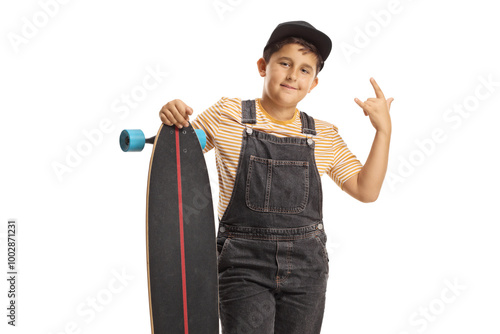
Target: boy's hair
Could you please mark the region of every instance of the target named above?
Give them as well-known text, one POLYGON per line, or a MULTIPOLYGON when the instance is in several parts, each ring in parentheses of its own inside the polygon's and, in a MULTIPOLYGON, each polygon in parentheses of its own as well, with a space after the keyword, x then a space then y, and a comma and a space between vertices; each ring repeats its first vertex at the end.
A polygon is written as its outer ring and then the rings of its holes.
POLYGON ((303 48, 299 49, 305 53, 311 52, 315 55, 317 60, 316 67, 316 71, 315 75, 317 76, 322 67, 323 60, 316 47, 314 44, 310 43, 305 40, 301 38, 296 37, 288 37, 270 45, 264 50, 263 57, 267 64, 268 63, 273 53, 277 52, 284 46, 288 44, 298 44, 303 46, 303 48))

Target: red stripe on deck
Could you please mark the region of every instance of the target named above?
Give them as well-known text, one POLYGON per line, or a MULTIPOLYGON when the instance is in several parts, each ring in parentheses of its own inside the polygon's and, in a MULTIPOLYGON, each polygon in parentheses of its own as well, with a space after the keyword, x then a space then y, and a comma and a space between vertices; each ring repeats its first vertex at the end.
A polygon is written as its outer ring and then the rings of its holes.
POLYGON ((187 296, 186 281, 185 253, 184 240, 183 217, 182 192, 181 168, 180 153, 179 130, 176 127, 176 153, 177 169, 178 191, 179 215, 180 240, 181 254, 182 281, 183 302, 184 312, 184 332, 189 334, 188 327, 187 296))

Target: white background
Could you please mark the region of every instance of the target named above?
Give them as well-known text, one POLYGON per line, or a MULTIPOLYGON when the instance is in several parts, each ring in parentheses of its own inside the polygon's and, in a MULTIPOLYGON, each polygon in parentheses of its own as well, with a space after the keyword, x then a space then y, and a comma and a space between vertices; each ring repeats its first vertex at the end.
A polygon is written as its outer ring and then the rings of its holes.
MULTIPOLYGON (((247 0, 163 1, 33 1, 2 2, 0 6, 1 37, 0 88, 0 149, 0 226, 1 278, 6 276, 6 227, 9 217, 18 220, 18 327, 7 326, 7 281, 0 280, 1 333, 149 333, 145 235, 145 196, 151 145, 141 153, 125 154, 119 149, 118 136, 123 128, 141 128, 149 137, 157 133, 160 107, 174 98, 185 100, 198 114, 222 97, 259 98, 263 87, 255 65, 270 34, 279 22, 304 19, 329 35, 334 42, 332 53, 319 77, 321 84, 298 105, 300 109, 336 125, 350 150, 365 163, 375 131, 353 99, 375 97, 369 79, 374 76, 387 98, 394 97, 391 109, 393 129, 388 174, 378 201, 363 205, 341 191, 329 177, 323 177, 325 227, 329 237, 330 273, 323 333, 366 333, 403 334, 426 333, 498 333, 500 329, 499 216, 498 136, 500 82, 498 34, 500 22, 491 0, 459 1, 281 1, 247 0), (154 90, 140 88, 150 69, 163 72, 154 90), (134 94, 139 100, 127 108, 121 98, 134 94), (78 159, 70 153, 77 150, 86 154, 78 159), (58 175, 53 166, 67 166, 58 175), (92 309, 91 300, 96 299, 98 311, 92 309), (99 127, 107 122, 104 133, 99 127)), ((215 200, 218 186, 213 152, 207 154, 215 200)))

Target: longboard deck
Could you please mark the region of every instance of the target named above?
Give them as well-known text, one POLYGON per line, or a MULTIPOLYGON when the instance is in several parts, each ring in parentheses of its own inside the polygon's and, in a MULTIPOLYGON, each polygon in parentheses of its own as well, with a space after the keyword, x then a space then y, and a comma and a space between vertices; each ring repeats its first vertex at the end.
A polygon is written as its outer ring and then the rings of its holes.
POLYGON ((194 130, 191 126, 182 129, 162 124, 156 137, 151 158, 148 182, 146 228, 149 296, 152 334, 198 333, 219 334, 217 272, 215 232, 213 208, 207 169, 201 148, 194 130))

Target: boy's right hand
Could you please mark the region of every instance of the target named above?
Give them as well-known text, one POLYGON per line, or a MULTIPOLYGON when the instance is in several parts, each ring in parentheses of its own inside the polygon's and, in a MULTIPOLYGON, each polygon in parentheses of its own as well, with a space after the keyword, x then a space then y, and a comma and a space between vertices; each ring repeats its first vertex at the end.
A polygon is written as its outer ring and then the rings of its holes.
POLYGON ((187 106, 183 101, 177 99, 169 102, 161 108, 159 115, 162 122, 167 125, 174 125, 180 128, 189 126, 188 119, 189 121, 189 115, 192 115, 193 111, 191 107, 187 106))

